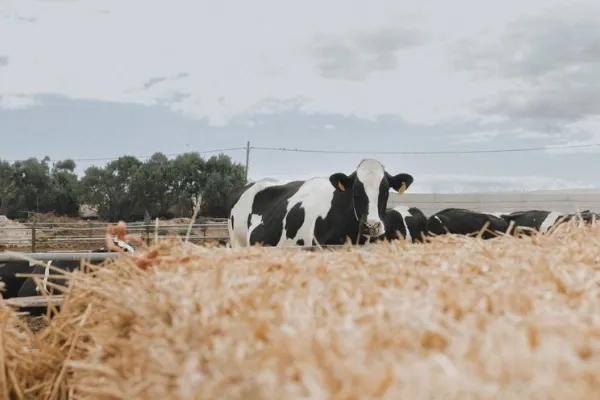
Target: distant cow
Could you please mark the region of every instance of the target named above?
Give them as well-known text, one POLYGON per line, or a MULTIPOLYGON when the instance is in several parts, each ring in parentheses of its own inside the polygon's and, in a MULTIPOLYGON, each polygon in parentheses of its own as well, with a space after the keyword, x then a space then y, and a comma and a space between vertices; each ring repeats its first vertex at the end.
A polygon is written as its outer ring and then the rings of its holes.
POLYGON ((0 282, 4 283, 4 291, 0 291, 0 295, 5 299, 17 297, 20 288, 27 278, 21 277, 17 277, 16 274, 26 274, 30 273, 34 270, 35 266, 28 261, 16 260, 18 261, 9 261, 0 263, 0 282))
POLYGON ((385 233, 383 236, 388 240, 393 240, 402 238, 410 242, 422 242, 427 235, 427 216, 419 209, 415 207, 398 206, 387 209, 384 217, 385 233))
POLYGON ((319 244, 324 245, 344 244, 348 237, 353 243, 363 243, 371 237, 375 237, 385 234, 383 219, 387 205, 390 188, 402 193, 414 182, 411 174, 401 173, 392 177, 378 160, 364 159, 349 176, 343 173, 335 173, 326 178, 313 178, 305 181, 301 180, 285 183, 269 180, 254 182, 232 192, 228 202, 229 212, 228 227, 231 246, 235 248, 261 244, 265 246, 299 246, 319 244))
POLYGON ((585 210, 578 213, 573 213, 565 215, 565 217, 561 220, 564 221, 569 221, 573 219, 580 220, 584 222, 585 223, 592 223, 593 221, 597 221, 597 223, 600 223, 600 214, 592 212, 589 210, 585 210))
POLYGON ((456 208, 449 208, 440 211, 430 216, 427 222, 428 230, 429 234, 440 235, 448 234, 467 235, 476 236, 483 228, 487 222, 488 226, 481 236, 482 239, 490 239, 498 236, 492 232, 507 232, 509 227, 509 223, 502 218, 486 213, 456 208))
MULTIPOLYGON (((46 263, 35 266, 31 274, 43 275, 42 282, 42 289, 47 293, 51 295, 53 291, 48 288, 47 284, 50 275, 60 274, 54 270, 50 269, 50 265, 63 271, 70 272, 80 268, 81 260, 63 260, 57 261, 51 260, 46 263)), ((18 291, 18 297, 23 297, 36 296, 40 294, 40 289, 32 278, 27 278, 18 291)), ((112 238, 113 244, 119 247, 125 252, 130 253, 134 252, 134 248, 128 244, 116 238, 112 238)), ((91 251, 91 253, 99 253, 108 252, 110 251, 104 247, 91 251)), ((52 280, 52 284, 64 286, 66 282, 59 280, 52 280)), ((104 260, 90 260, 90 264, 99 264, 104 260)))
POLYGON ((528 235, 534 232, 532 231, 546 232, 556 224, 562 222, 565 216, 563 213, 553 211, 535 210, 531 210, 527 211, 519 211, 503 215, 503 219, 509 223, 513 221, 515 228, 526 228, 519 231, 523 234, 528 235))

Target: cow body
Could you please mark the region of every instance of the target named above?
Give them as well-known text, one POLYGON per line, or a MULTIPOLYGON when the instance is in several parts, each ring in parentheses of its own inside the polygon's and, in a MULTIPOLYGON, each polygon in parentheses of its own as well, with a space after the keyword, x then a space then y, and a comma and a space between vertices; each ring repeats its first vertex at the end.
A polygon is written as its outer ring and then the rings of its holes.
POLYGON ((427 217, 421 210, 415 207, 397 206, 387 210, 384 217, 385 231, 384 237, 389 240, 393 240, 402 238, 410 242, 422 242, 427 235, 427 217))
POLYGON ((23 261, 19 260, 17 261, 8 261, 0 264, 0 282, 4 283, 4 291, 0 291, 1 298, 7 299, 17 297, 20 288, 27 279, 24 277, 17 277, 16 274, 31 274, 35 267, 35 264, 33 264, 28 261, 23 261))
POLYGON ((563 213, 551 211, 537 210, 530 210, 528 211, 519 211, 503 215, 503 219, 510 223, 512 222, 516 228, 527 228, 525 229, 520 229, 520 232, 527 235, 533 233, 533 231, 546 232, 557 223, 560 223, 565 216, 563 213))
MULTIPOLYGON (((39 264, 32 269, 34 270, 29 273, 37 275, 43 275, 42 282, 42 289, 48 294, 53 294, 51 289, 47 285, 50 276, 61 274, 49 267, 51 266, 66 272, 71 272, 81 267, 81 260, 61 260, 59 261, 51 260, 47 262, 39 264)), ((32 278, 25 279, 18 292, 18 297, 23 297, 36 296, 40 294, 40 289, 32 278)), ((113 238, 113 244, 119 247, 125 252, 129 253, 134 252, 133 247, 122 241, 116 238, 113 238)), ((107 248, 104 247, 91 251, 91 253, 96 253, 109 252, 107 248)), ((66 286, 66 281, 64 282, 60 280, 52 280, 52 283, 56 285, 66 286)), ((90 260, 90 264, 100 264, 104 260, 90 260)))
POLYGON ((392 177, 377 160, 364 159, 352 174, 335 173, 328 178, 314 178, 304 181, 299 180, 286 183, 270 180, 264 180, 252 183, 232 192, 229 203, 230 207, 228 227, 232 247, 242 247, 260 244, 264 246, 307 246, 316 244, 325 245, 343 244, 348 238, 354 243, 363 243, 371 237, 376 237, 385 234, 383 218, 387 204, 390 188, 402 192, 412 184, 414 178, 408 174, 399 174, 392 177))
POLYGON ((477 235, 484 227, 487 222, 489 224, 481 237, 483 239, 490 239, 496 237, 495 231, 504 232, 508 231, 509 223, 503 219, 487 213, 455 208, 449 208, 440 211, 430 216, 427 222, 428 228, 428 233, 436 235, 452 234, 465 235, 477 235))

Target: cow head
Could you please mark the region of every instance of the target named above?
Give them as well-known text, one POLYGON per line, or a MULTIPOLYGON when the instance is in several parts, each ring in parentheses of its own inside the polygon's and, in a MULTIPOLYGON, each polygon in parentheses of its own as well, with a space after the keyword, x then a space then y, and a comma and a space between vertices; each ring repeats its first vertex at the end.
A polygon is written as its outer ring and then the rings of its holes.
POLYGON ((393 189, 401 194, 413 183, 413 177, 409 174, 401 173, 392 177, 378 160, 364 158, 353 173, 348 176, 343 173, 334 173, 329 178, 332 185, 338 190, 352 196, 352 205, 354 214, 359 224, 359 233, 367 237, 380 236, 385 233, 383 220, 389 196, 389 190, 393 189))

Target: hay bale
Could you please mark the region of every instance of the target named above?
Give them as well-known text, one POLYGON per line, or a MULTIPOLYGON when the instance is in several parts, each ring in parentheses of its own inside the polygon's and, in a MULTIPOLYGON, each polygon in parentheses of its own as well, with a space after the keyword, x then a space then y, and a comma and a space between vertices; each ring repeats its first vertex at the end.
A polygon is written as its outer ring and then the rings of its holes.
MULTIPOLYGON (((560 398, 597 399, 600 395, 600 306, 599 299, 600 226, 586 227, 564 226, 552 234, 521 238, 503 237, 486 241, 449 235, 433 239, 429 244, 390 243, 338 251, 309 252, 279 249, 210 249, 168 241, 151 248, 152 267, 144 271, 135 265, 135 253, 105 262, 105 268, 91 266, 93 274, 73 273, 61 311, 37 337, 63 374, 39 374, 44 391, 54 387, 61 393, 73 392, 80 399, 186 399, 207 398, 284 399, 306 398, 473 399, 560 398)), ((28 374, 29 363, 14 373, 28 374)))

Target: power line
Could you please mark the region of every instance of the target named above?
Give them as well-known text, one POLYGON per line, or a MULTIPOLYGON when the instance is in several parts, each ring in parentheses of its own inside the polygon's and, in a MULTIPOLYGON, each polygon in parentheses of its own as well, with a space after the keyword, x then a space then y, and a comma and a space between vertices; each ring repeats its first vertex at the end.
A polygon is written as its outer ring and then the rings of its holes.
POLYGON ((344 154, 367 154, 390 155, 428 155, 451 154, 469 154, 492 153, 526 152, 529 151, 538 151, 558 149, 583 148, 599 147, 600 143, 594 143, 596 144, 574 145, 569 145, 545 147, 535 147, 523 148, 501 149, 477 150, 440 151, 365 151, 367 150, 358 151, 326 150, 287 148, 263 147, 258 147, 252 146, 251 149, 256 150, 288 152, 311 153, 344 154))
MULTIPOLYGON (((166 153, 165 156, 170 157, 175 157, 183 154, 190 153, 195 153, 204 154, 224 152, 228 151, 241 150, 245 150, 247 147, 234 147, 232 148, 225 148, 209 150, 201 151, 191 151, 175 153, 166 153)), ((82 162, 105 161, 111 161, 116 160, 122 157, 113 157, 91 158, 69 158, 76 162, 82 162)), ((139 159, 143 159, 153 157, 150 155, 145 156, 133 156, 139 159)), ((8 160, 0 159, 0 161, 8 161, 10 162, 23 161, 26 159, 12 160, 8 160)), ((50 161, 56 161, 58 160, 50 159, 50 161)))
MULTIPOLYGON (((359 151, 355 151, 319 149, 305 149, 278 147, 244 146, 226 148, 222 148, 195 152, 201 154, 219 153, 223 152, 239 150, 256 150, 280 152, 312 153, 331 154, 362 154, 385 155, 432 155, 455 154, 472 154, 501 153, 522 152, 552 150, 600 147, 600 143, 592 143, 594 144, 552 146, 548 147, 544 146, 540 147, 514 148, 478 150, 434 151, 369 151, 363 150, 359 151)), ((99 157, 97 158, 70 158, 76 162, 86 162, 111 161, 119 159, 121 157, 99 157)), ((170 157, 175 157, 192 151, 187 152, 171 153, 166 153, 165 156, 170 157)), ((150 158, 151 154, 144 156, 135 156, 136 158, 143 159, 150 158)), ((19 161, 23 161, 23 159, 16 160, 8 160, 4 159, 4 161, 14 162, 19 161)), ((54 158, 49 161, 57 161, 54 158)))

